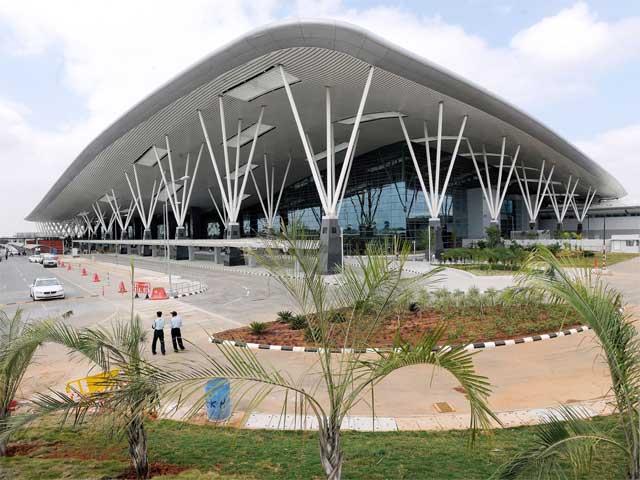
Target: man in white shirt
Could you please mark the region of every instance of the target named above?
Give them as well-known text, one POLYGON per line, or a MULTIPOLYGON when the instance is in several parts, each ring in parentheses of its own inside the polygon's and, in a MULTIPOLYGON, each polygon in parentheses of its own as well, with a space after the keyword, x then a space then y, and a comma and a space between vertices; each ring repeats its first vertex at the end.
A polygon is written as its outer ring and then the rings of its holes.
POLYGON ((171 311, 171 334, 174 352, 178 353, 178 346, 180 350, 184 350, 185 348, 183 345, 181 333, 182 320, 176 311, 171 311))
POLYGON ((152 326, 154 333, 152 345, 152 354, 156 356, 156 345, 158 340, 160 341, 161 353, 165 356, 164 330, 165 321, 162 316, 162 312, 158 310, 157 316, 154 320, 152 326))

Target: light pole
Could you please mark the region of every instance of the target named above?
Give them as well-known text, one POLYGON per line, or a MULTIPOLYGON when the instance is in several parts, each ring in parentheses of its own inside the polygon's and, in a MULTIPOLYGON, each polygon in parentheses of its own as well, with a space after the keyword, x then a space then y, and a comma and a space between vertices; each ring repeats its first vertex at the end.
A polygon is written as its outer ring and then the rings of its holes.
POLYGON ((172 290, 173 292, 172 283, 172 278, 170 264, 169 241, 168 234, 169 230, 168 209, 168 202, 169 200, 168 197, 164 204, 164 228, 165 250, 165 256, 167 268, 167 273, 169 280, 169 295, 172 296, 172 290))

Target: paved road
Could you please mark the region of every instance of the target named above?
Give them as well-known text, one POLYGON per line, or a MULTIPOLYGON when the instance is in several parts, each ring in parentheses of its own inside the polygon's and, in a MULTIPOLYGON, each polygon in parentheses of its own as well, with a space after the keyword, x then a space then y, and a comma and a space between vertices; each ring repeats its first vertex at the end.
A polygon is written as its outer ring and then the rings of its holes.
MULTIPOLYGON (((610 390, 609 378, 593 340, 593 333, 484 351, 474 357, 478 372, 488 376, 494 389, 490 402, 494 409, 499 411, 553 406, 561 402, 587 401, 600 398, 610 390)), ((184 336, 214 357, 220 358, 219 352, 207 342, 207 334, 258 319, 270 319, 290 301, 274 283, 269 287, 267 278, 175 266, 174 271, 186 278, 200 278, 210 286, 207 294, 177 300, 153 301, 137 300, 135 308, 145 322, 150 321, 156 309, 180 311, 185 319, 184 336)), ((387 378, 376 390, 376 415, 398 416, 433 415, 435 402, 448 402, 460 415, 469 411, 464 395, 454 389, 456 382, 439 372, 432 383, 432 369, 418 366, 402 370, 387 378)), ((33 313, 43 314, 41 305, 48 307, 73 308, 76 312, 71 321, 78 325, 106 324, 119 313, 125 319, 129 306, 126 295, 119 295, 110 289, 106 296, 80 298, 24 305, 33 313)), ((48 344, 40 353, 40 360, 25 379, 24 394, 28 395, 45 387, 60 387, 68 380, 86 374, 86 365, 68 361, 67 352, 48 344)), ((312 388, 318 378, 317 355, 270 351, 256 351, 258 357, 302 382, 305 387, 312 388)), ((637 282, 640 263, 639 259, 612 267, 611 282, 624 291, 629 301, 639 304, 637 282)), ((152 361, 169 368, 176 368, 176 361, 203 362, 200 356, 191 346, 186 353, 174 354, 167 340, 168 355, 153 357, 152 361)), ((15 267, 0 264, 0 283, 9 284, 10 280, 1 273, 20 269, 27 282, 22 281, 20 273, 13 273, 11 282, 29 283, 27 272, 41 271, 39 266, 29 266, 25 259, 15 267)), ((68 287, 91 292, 92 284, 79 278, 77 269, 70 272, 60 269, 56 273, 68 287)), ((278 394, 270 394, 258 410, 267 413, 280 412, 282 397, 278 394)), ((164 265, 152 260, 136 259, 137 267, 164 272, 164 265)), ((370 408, 363 402, 351 413, 365 415, 370 414, 370 408)), ((115 277, 117 266, 97 263, 91 268, 111 269, 115 277)), ((12 286, 10 295, 29 295, 20 291, 21 286, 12 286)), ((0 292, 0 302, 9 297, 9 287, 0 292)), ((97 256, 97 260, 114 261, 108 257, 97 256)), ((239 405, 240 410, 246 407, 246 400, 239 405)))
MULTIPOLYGON (((64 278, 60 275, 62 269, 54 268, 45 268, 38 263, 30 263, 26 257, 12 257, 8 260, 0 263, 0 305, 11 305, 29 303, 33 302, 29 296, 29 287, 36 278, 56 278, 64 284, 66 294, 69 300, 80 297, 84 298, 90 293, 75 285, 64 281, 64 278)), ((57 303, 65 303, 56 300, 41 301, 41 305, 53 305, 57 303)))
MULTIPOLYGON (((185 303, 205 309, 215 314, 223 316, 243 324, 248 324, 254 321, 273 321, 277 312, 283 310, 296 310, 290 297, 278 283, 272 278, 255 276, 246 274, 234 274, 226 272, 178 266, 174 262, 171 266, 171 272, 187 279, 201 281, 209 286, 206 293, 181 299, 185 303)), ((150 260, 136 256, 135 263, 136 267, 159 272, 167 272, 166 264, 159 260, 150 260)), ((116 263, 116 257, 111 255, 97 255, 96 259, 103 262, 116 263)), ((117 261, 122 265, 123 261, 121 256, 117 261)))

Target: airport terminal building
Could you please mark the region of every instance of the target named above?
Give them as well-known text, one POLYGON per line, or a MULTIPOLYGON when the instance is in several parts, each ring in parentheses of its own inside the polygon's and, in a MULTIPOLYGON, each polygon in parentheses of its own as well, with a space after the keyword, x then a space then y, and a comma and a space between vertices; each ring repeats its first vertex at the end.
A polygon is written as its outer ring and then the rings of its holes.
POLYGON ((239 261, 235 247, 258 244, 260 237, 296 222, 311 238, 319 239, 321 258, 328 271, 347 253, 357 253, 370 239, 405 238, 424 248, 425 239, 433 241, 434 252, 485 236, 485 228, 492 224, 500 228, 504 237, 535 236, 537 231, 561 228, 582 231, 591 209, 627 195, 621 184, 603 168, 544 125, 503 100, 448 71, 355 26, 334 22, 298 20, 261 28, 221 48, 144 99, 103 132, 81 152, 29 216, 43 234, 72 236, 102 247, 117 245, 148 255, 168 244, 177 257, 215 253, 215 259, 230 264, 239 261))

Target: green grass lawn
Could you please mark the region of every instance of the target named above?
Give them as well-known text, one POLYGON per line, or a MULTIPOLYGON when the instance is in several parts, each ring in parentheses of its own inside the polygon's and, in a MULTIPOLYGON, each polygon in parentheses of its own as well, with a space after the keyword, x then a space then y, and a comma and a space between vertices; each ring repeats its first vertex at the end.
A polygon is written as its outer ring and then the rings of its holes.
MULTIPOLYGON (((469 272, 475 275, 487 276, 514 275, 518 272, 518 267, 506 267, 502 265, 474 264, 443 264, 445 267, 457 269, 469 272)), ((564 260, 568 265, 581 268, 594 268, 594 258, 597 258, 598 266, 602 267, 602 255, 598 254, 594 257, 584 257, 566 258, 564 260)), ((606 258, 607 266, 609 266, 638 257, 640 254, 631 253, 609 252, 606 258)))
MULTIPOLYGON (((624 261, 626 261, 638 257, 640 255, 635 253, 631 253, 609 252, 606 256, 607 267, 624 261)), ((599 267, 603 266, 602 265, 602 255, 597 253, 595 257, 587 257, 573 258, 569 260, 572 264, 579 267, 592 268, 594 265, 594 258, 597 258, 599 267)))
POLYGON ((518 272, 518 268, 504 268, 500 265, 496 266, 490 266, 486 264, 442 264, 446 267, 466 271, 475 275, 486 276, 497 276, 514 275, 518 272))
MULTIPOLYGON (((222 427, 193 425, 173 421, 161 420, 148 423, 150 461, 184 467, 182 472, 157 478, 204 479, 298 479, 323 478, 318 459, 318 448, 314 432, 249 431, 222 427)), ((458 431, 371 433, 344 432, 343 439, 345 454, 344 479, 485 479, 494 473, 497 467, 534 441, 533 426, 492 431, 480 437, 473 447, 469 446, 467 433, 458 431)), ((33 427, 19 435, 12 445, 34 446, 33 450, 12 457, 0 459, 0 478, 41 480, 59 478, 82 478, 93 479, 118 477, 128 466, 125 441, 107 437, 101 430, 59 428, 50 424, 33 427)), ((604 446, 588 479, 608 479, 625 478, 618 453, 604 446)), ((613 426, 612 418, 594 419, 604 427, 613 426)))

